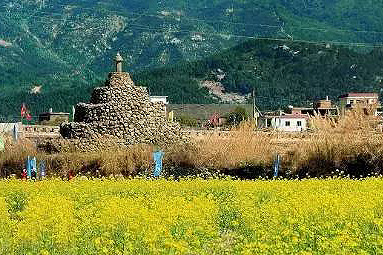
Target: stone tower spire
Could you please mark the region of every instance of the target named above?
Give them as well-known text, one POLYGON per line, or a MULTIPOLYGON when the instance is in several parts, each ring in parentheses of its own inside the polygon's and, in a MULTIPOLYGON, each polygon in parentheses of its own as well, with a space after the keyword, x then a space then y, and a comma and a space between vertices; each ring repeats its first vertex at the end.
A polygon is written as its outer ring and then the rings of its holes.
POLYGON ((57 145, 57 150, 68 148, 81 151, 102 151, 108 149, 127 148, 134 144, 149 144, 163 146, 173 143, 178 143, 188 138, 183 133, 179 124, 175 122, 169 122, 166 117, 166 107, 164 103, 160 102, 151 102, 147 88, 135 85, 128 72, 122 72, 121 63, 122 58, 118 53, 114 60, 117 62, 117 72, 110 72, 108 79, 105 83, 105 86, 94 89, 89 103, 80 103, 76 105, 74 122, 63 124, 60 128, 60 132, 64 138, 71 139, 57 145))
POLYGON ((115 60, 116 64, 116 72, 122 72, 122 62, 124 61, 119 52, 118 52, 114 60, 115 60))

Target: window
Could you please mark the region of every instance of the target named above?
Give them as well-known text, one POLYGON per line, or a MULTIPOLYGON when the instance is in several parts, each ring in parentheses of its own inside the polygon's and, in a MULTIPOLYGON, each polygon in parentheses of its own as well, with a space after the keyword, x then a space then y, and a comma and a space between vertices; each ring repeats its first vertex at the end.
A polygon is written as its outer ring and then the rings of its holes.
POLYGON ((290 125, 290 121, 286 121, 285 124, 286 127, 289 127, 290 125))
POLYGON ((302 121, 297 121, 297 126, 300 127, 302 126, 302 121))

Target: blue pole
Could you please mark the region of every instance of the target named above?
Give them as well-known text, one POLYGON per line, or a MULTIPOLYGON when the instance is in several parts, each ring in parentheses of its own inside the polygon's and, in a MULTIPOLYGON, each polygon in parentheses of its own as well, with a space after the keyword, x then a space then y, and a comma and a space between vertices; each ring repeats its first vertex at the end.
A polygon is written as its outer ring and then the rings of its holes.
POLYGON ((37 166, 36 157, 33 157, 31 160, 31 178, 32 176, 32 169, 33 171, 34 176, 32 177, 36 178, 37 174, 37 166))
POLYGON ((31 173, 32 163, 29 155, 27 158, 27 165, 26 163, 27 167, 27 175, 30 179, 31 176, 31 173))
POLYGON ((163 164, 162 162, 164 154, 164 152, 162 151, 157 151, 153 153, 153 157, 155 164, 155 166, 153 174, 154 177, 159 177, 162 171, 163 164))
POLYGON ((279 154, 278 153, 274 162, 274 177, 278 177, 278 175, 280 167, 281 162, 281 158, 279 154))
POLYGON ((44 179, 46 175, 46 172, 45 161, 40 161, 39 166, 39 173, 40 179, 44 179))

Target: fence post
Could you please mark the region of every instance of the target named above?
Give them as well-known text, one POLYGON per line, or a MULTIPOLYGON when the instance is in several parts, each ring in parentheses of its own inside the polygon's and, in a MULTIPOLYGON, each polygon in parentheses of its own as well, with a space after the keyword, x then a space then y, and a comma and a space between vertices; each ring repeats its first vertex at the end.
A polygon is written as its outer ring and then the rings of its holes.
POLYGON ((14 141, 17 142, 18 140, 18 124, 16 123, 13 128, 13 133, 12 131, 14 141))

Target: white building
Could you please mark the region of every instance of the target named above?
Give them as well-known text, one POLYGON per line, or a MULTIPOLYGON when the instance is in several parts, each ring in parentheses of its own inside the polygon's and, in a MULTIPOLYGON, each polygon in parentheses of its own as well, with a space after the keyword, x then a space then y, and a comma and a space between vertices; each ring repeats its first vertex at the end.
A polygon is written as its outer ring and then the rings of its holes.
POLYGON ((272 116, 264 116, 260 119, 258 127, 261 128, 266 128, 273 129, 278 131, 287 132, 297 132, 306 131, 308 127, 308 116, 306 115, 290 114, 286 115, 272 116))
POLYGON ((341 114, 344 115, 348 109, 349 110, 350 110, 358 108, 364 110, 368 115, 368 112, 372 113, 373 115, 377 115, 377 111, 380 107, 379 100, 379 95, 376 93, 350 93, 346 94, 339 97, 340 101, 341 114))
POLYGON ((21 130, 22 124, 21 122, 17 123, 0 123, 0 133, 3 134, 12 134, 16 128, 16 130, 21 130))
POLYGON ((150 96, 150 102, 156 103, 157 102, 161 102, 165 104, 166 106, 168 103, 168 96, 150 96))

